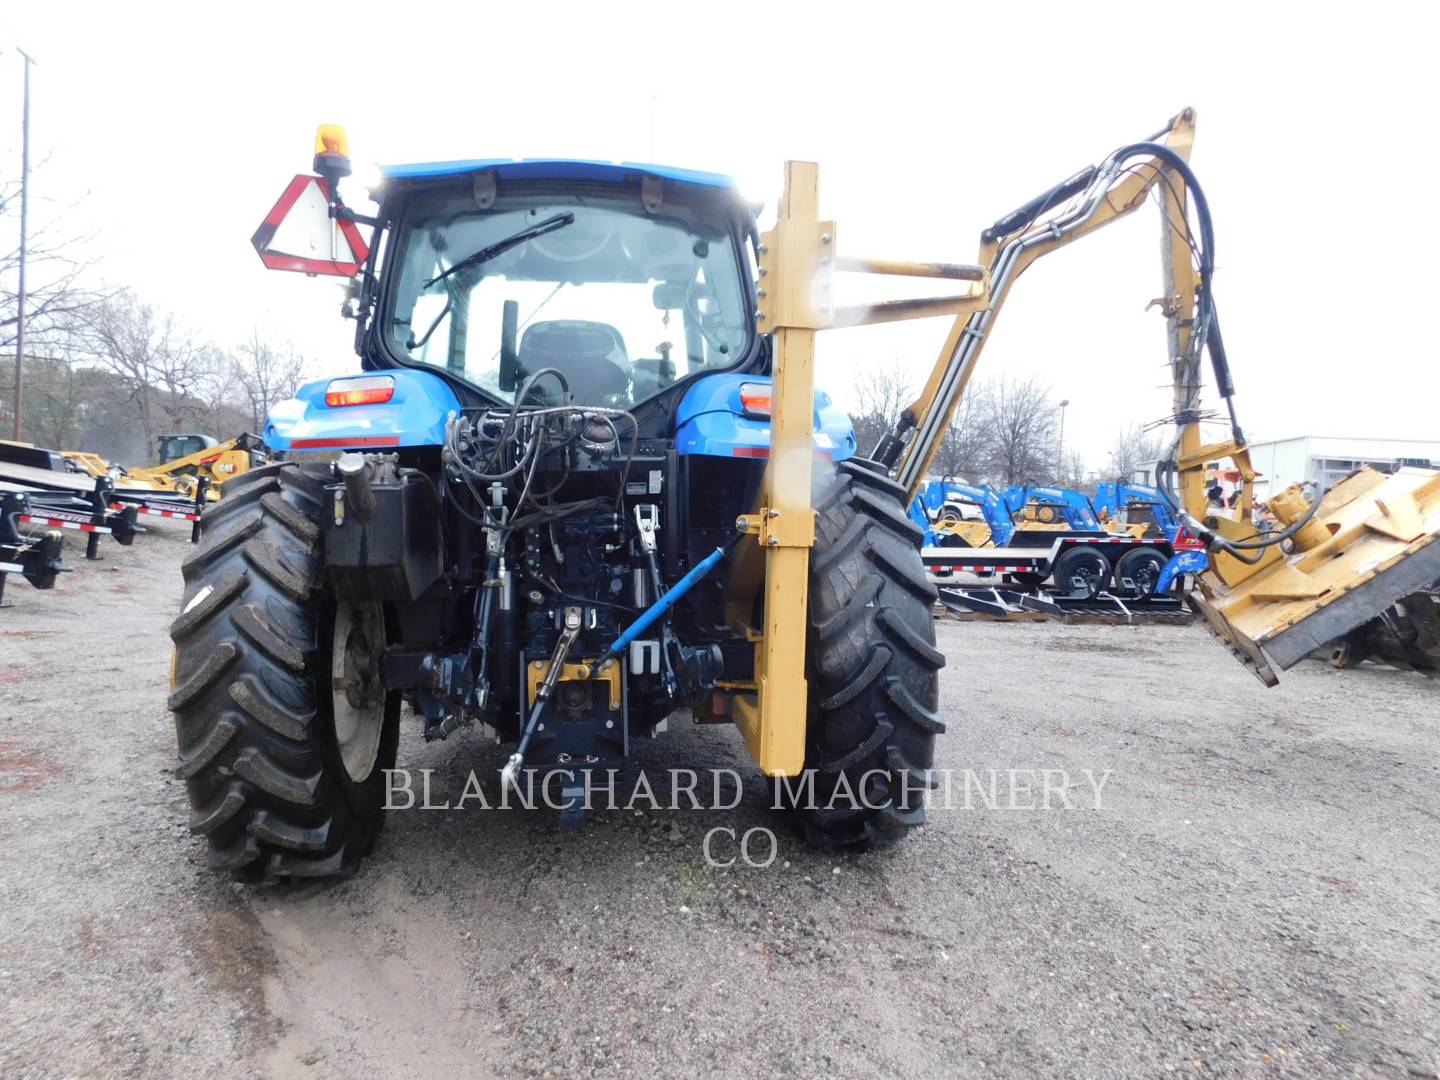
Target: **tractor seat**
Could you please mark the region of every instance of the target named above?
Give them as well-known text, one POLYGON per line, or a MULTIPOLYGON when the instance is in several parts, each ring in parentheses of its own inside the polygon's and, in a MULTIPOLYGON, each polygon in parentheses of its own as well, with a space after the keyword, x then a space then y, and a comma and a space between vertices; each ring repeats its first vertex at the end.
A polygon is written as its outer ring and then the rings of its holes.
MULTIPOLYGON (((522 378, 545 368, 552 368, 560 372, 568 382, 573 400, 579 404, 601 405, 626 394, 630 380, 628 356, 622 336, 616 328, 604 323, 582 320, 551 320, 532 324, 524 331, 517 349, 518 367, 522 378)), ((536 388, 553 401, 559 395, 554 379, 545 379, 536 388)))
POLYGON ((666 355, 650 358, 636 358, 632 365, 632 387, 634 401, 639 402, 657 393, 675 381, 675 366, 667 351, 666 355))

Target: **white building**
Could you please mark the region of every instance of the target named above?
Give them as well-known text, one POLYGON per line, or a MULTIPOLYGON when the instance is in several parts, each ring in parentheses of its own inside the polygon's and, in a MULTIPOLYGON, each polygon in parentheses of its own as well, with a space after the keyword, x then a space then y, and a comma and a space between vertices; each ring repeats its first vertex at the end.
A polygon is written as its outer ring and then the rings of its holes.
POLYGON ((1401 465, 1440 468, 1440 440, 1410 440, 1390 438, 1327 437, 1306 435, 1286 439, 1251 443, 1250 448, 1251 461, 1258 474, 1255 494, 1262 502, 1293 483, 1313 482, 1322 492, 1364 464, 1388 473, 1401 465))

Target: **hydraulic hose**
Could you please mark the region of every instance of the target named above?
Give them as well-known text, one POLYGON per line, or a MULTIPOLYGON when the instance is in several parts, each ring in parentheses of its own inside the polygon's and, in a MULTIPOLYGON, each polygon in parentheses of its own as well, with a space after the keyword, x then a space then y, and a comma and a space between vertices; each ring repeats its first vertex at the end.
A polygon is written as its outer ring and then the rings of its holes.
POLYGON ((1279 532, 1248 541, 1232 540, 1219 535, 1206 527, 1180 506, 1174 492, 1173 481, 1176 465, 1172 459, 1157 464, 1156 487, 1173 512, 1182 518, 1190 529, 1206 542, 1208 547, 1225 551, 1241 562, 1252 565, 1260 561, 1262 551, 1295 536, 1317 513, 1322 500, 1318 495, 1298 519, 1279 532), (1242 553, 1250 551, 1257 552, 1253 557, 1242 553))

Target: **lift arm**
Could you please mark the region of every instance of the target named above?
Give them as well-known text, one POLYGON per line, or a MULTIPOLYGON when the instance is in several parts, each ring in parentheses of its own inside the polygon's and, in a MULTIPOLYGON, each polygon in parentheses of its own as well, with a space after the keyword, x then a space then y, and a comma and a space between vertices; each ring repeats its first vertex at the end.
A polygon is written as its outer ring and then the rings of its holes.
POLYGON ((1187 184, 1178 169, 1185 167, 1193 142, 1195 119, 1193 110, 1185 109, 1153 138, 1121 149, 1097 166, 1089 166, 998 221, 982 233, 979 262, 986 266, 989 285, 988 303, 968 316, 957 318, 919 398, 903 414, 896 429, 876 450, 876 458, 896 469, 897 479, 913 493, 922 483, 996 320, 1018 277, 1039 259, 1134 212, 1160 187, 1165 220, 1165 293, 1159 302, 1168 322, 1177 423, 1193 428, 1198 449, 1199 358, 1205 342, 1194 339, 1203 284, 1193 256, 1196 247, 1187 218, 1187 184))

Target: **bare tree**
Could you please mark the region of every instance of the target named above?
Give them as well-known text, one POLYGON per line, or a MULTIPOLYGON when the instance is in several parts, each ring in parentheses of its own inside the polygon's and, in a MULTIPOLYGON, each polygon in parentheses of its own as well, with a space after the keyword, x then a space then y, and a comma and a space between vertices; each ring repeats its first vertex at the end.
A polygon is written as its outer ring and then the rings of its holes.
MULTIPOLYGON (((962 396, 931 463, 931 473, 1006 486, 1025 481, 1060 482, 1077 488, 1084 483, 1085 464, 1079 454, 1070 453, 1057 463, 1055 454, 1058 413, 1048 387, 1040 379, 1011 380, 1004 377, 971 384, 962 396)), ((914 398, 897 365, 869 369, 857 382, 853 393, 858 406, 852 418, 862 454, 870 452, 914 398)))
POLYGON ((1048 387, 1036 377, 1014 381, 1003 377, 989 384, 985 412, 985 423, 990 435, 986 461, 990 479, 998 483, 1011 485, 1027 481, 1048 479, 1054 473, 1057 412, 1048 387))
MULTIPOLYGON (((79 321, 102 297, 82 284, 82 275, 93 263, 81 257, 87 240, 62 234, 57 217, 31 226, 26 247, 26 356, 21 368, 28 379, 31 361, 38 357, 56 358, 73 340, 79 321)), ((0 350, 12 354, 17 344, 19 316, 18 275, 19 267, 19 181, 0 182, 0 350)), ((7 374, 2 392, 5 415, 14 418, 14 386, 7 374)), ((27 407, 21 424, 22 434, 32 425, 31 409, 27 407)), ((60 369, 46 369, 47 359, 41 367, 52 375, 64 374, 60 369)), ((31 429, 29 438, 40 437, 31 429)))
POLYGON ((988 425, 990 386, 985 383, 969 386, 958 403, 932 463, 932 471, 944 476, 962 477, 968 480, 978 480, 985 472, 991 452, 992 437, 988 425))
POLYGON ((86 374, 78 369, 66 358, 57 356, 30 360, 24 365, 25 391, 23 433, 38 445, 55 449, 68 449, 76 447, 84 426, 87 398, 86 374))
POLYGON ((1109 454, 1108 470, 1111 475, 1106 479, 1127 480, 1136 479, 1135 474, 1153 464, 1159 457, 1163 448, 1163 438, 1154 432, 1147 432, 1143 425, 1136 424, 1121 430, 1109 454))
POLYGON ((852 416, 860 455, 870 455, 884 435, 891 431, 904 409, 913 402, 913 395, 896 359, 890 366, 880 365, 871 368, 857 380, 854 390, 856 409, 852 416))
POLYGON ((238 412, 248 416, 248 400, 241 386, 237 360, 233 355, 216 351, 214 360, 197 385, 197 394, 204 409, 201 419, 202 430, 222 438, 232 427, 246 423, 245 419, 237 419, 234 414, 238 412))
POLYGON ((249 341, 243 344, 233 362, 235 378, 249 408, 253 432, 259 433, 271 406, 292 396, 305 376, 307 360, 289 344, 273 345, 263 338, 259 330, 254 328, 249 341))
POLYGON ((161 314, 127 290, 110 297, 90 311, 87 317, 88 350, 95 363, 116 376, 134 411, 148 447, 153 446, 162 422, 167 431, 181 430, 197 416, 198 392, 219 360, 214 348, 195 342, 170 316, 161 314))
MULTIPOLYGON (((70 336, 78 318, 84 315, 103 297, 81 285, 83 275, 94 263, 81 257, 87 238, 63 236, 57 219, 30 228, 27 245, 26 342, 38 351, 50 351, 70 336)), ((18 284, 19 250, 18 235, 19 181, 0 183, 0 350, 14 348, 18 321, 18 284)))
POLYGON ((1072 450, 1064 453, 1060 465, 1058 473, 1053 479, 1057 485, 1079 491, 1088 490, 1089 486, 1086 464, 1081 454, 1072 450))

